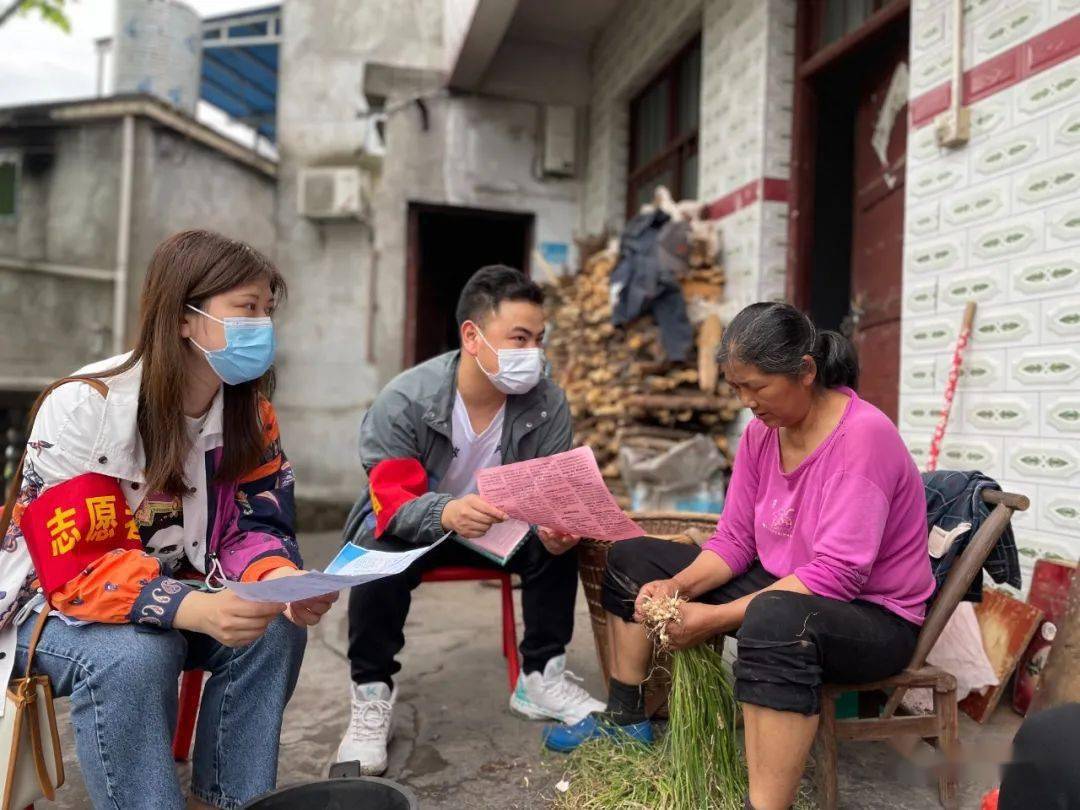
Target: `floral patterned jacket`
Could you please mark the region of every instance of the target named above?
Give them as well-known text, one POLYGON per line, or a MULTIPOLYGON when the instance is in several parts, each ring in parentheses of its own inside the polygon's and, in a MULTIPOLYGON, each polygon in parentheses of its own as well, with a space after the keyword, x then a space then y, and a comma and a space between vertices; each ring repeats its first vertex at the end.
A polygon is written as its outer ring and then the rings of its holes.
MULTIPOLYGON (((222 388, 203 420, 188 420, 192 444, 187 457, 184 476, 190 490, 180 499, 146 492, 144 475, 145 457, 136 420, 142 368, 140 363, 127 372, 104 380, 110 390, 105 398, 86 383, 74 382, 60 386, 44 401, 28 442, 23 482, 11 524, 0 549, 0 632, 22 621, 25 607, 46 579, 35 571, 24 533, 51 532, 54 543, 90 542, 100 528, 102 514, 126 533, 128 547, 112 548, 99 556, 82 548, 84 568, 50 595, 51 606, 70 619, 170 627, 181 602, 193 590, 175 575, 204 575, 211 571, 230 580, 252 581, 279 567, 302 565, 294 532, 293 472, 281 448, 276 416, 268 400, 259 404, 265 447, 258 466, 236 482, 215 482, 214 477, 223 455, 222 388), (127 501, 95 515, 90 502, 110 498, 106 494, 92 499, 72 487, 76 482, 106 482, 127 501), (65 498, 61 514, 70 516, 64 524, 44 519, 53 513, 53 501, 65 498), (52 489, 48 509, 32 510, 34 502, 52 489), (71 527, 67 536, 57 532, 65 526, 71 527), (32 518, 42 524, 22 525, 32 518)), ((119 356, 84 368, 78 374, 94 374, 117 366, 127 358, 119 356)))

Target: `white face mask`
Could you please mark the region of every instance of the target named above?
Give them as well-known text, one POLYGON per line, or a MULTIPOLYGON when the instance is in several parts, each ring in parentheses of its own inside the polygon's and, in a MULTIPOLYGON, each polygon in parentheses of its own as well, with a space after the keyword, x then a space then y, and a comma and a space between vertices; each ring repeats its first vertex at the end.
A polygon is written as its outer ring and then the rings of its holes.
POLYGON ((519 395, 527 392, 536 386, 542 375, 545 362, 544 354, 541 348, 513 349, 495 349, 487 340, 481 331, 477 328, 478 333, 486 345, 497 355, 499 366, 497 373, 492 373, 483 368, 478 355, 475 357, 478 366, 485 374, 497 390, 509 395, 519 395))

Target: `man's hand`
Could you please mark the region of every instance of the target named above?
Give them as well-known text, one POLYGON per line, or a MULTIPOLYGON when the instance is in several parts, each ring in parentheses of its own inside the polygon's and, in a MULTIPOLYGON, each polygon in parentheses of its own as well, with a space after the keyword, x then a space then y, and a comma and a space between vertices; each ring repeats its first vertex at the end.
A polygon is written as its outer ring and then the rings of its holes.
POLYGON ((496 523, 502 522, 508 519, 508 515, 490 504, 478 495, 472 494, 448 502, 442 514, 441 522, 444 530, 454 532, 467 539, 474 539, 482 536, 496 523))
POLYGON ((679 650, 697 646, 725 630, 721 614, 724 606, 714 606, 691 602, 687 602, 680 605, 681 622, 668 622, 667 627, 670 649, 679 650))
POLYGON ((580 535, 565 534, 543 526, 537 526, 537 532, 542 543, 549 553, 556 556, 564 553, 577 545, 582 539, 580 535))
POLYGON ((643 623, 642 605, 646 599, 661 600, 676 596, 680 590, 678 582, 674 579, 667 579, 663 580, 656 580, 645 584, 640 590, 635 601, 634 622, 643 623))
POLYGON ((211 593, 191 593, 183 599, 177 612, 174 624, 178 629, 191 630, 211 636, 224 645, 230 647, 239 647, 253 642, 262 636, 269 624, 284 611, 286 605, 279 603, 253 602, 242 599, 229 589, 211 593))
MULTIPOLYGON (((316 625, 338 599, 340 595, 336 592, 288 603, 283 614, 294 624, 303 628, 316 625)), ((266 573, 263 579, 268 580, 291 576, 304 575, 306 571, 284 566, 266 573)))

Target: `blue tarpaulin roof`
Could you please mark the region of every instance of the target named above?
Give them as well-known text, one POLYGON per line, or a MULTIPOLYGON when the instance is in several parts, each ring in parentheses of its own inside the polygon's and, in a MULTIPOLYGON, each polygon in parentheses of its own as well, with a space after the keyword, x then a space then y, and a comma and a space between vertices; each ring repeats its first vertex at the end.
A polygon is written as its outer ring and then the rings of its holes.
POLYGON ((280 29, 280 5, 252 9, 205 19, 203 23, 203 47, 200 94, 202 99, 226 112, 234 119, 247 124, 270 141, 276 141, 276 115, 280 29))

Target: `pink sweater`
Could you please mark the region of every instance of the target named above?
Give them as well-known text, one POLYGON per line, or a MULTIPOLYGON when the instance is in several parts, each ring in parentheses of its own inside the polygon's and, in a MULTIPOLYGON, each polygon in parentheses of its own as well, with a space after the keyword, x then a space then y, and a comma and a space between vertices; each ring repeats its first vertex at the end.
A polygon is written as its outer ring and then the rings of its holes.
POLYGON ((745 572, 758 557, 766 570, 778 578, 793 574, 813 593, 843 601, 858 599, 878 604, 910 621, 921 625, 934 582, 929 564, 925 497, 921 477, 894 425, 883 413, 848 389, 841 388, 851 399, 837 428, 791 474, 782 472, 778 432, 756 419, 749 424, 739 445, 725 507, 716 532, 704 547, 720 556, 737 575, 745 572))

